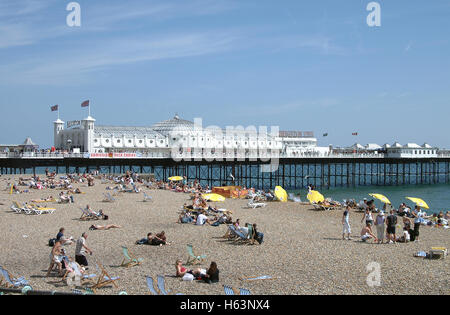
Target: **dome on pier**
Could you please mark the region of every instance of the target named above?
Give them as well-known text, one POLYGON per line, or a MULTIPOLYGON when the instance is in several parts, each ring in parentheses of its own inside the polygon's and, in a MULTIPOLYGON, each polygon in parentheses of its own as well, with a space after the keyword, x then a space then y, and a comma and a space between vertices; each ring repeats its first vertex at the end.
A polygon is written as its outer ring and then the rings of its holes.
MULTIPOLYGON (((167 120, 154 124, 152 127, 153 130, 162 134, 167 135, 175 133, 182 134, 194 134, 195 126, 194 122, 182 119, 176 114, 172 119, 167 120)), ((197 127, 200 128, 201 126, 197 127)))

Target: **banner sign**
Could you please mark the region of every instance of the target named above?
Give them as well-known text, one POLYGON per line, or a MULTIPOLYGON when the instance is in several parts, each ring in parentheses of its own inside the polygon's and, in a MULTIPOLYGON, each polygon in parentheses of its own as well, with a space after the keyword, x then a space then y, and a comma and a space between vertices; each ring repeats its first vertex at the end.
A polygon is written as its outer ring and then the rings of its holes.
POLYGON ((81 120, 76 120, 74 121, 68 121, 67 124, 67 128, 70 128, 76 126, 80 126, 81 124, 81 120))
POLYGON ((136 158, 141 157, 141 154, 131 153, 91 153, 89 157, 90 158, 100 158, 104 159, 111 158, 125 158, 123 159, 132 158, 136 158))

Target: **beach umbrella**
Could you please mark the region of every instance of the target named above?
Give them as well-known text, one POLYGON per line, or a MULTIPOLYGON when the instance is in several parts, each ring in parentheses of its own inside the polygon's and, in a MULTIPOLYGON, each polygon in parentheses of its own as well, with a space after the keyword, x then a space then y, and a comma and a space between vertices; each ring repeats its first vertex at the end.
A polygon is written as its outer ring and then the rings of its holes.
POLYGON ((385 196, 381 194, 371 193, 369 195, 381 201, 386 204, 391 204, 390 200, 385 196))
POLYGON ((287 192, 280 186, 276 186, 274 192, 275 196, 282 202, 287 202, 287 192))
POLYGON ((307 198, 311 203, 315 203, 322 202, 326 199, 324 197, 320 192, 313 190, 312 190, 308 193, 307 198))
POLYGON ((225 197, 224 197, 221 195, 213 193, 209 193, 211 194, 205 194, 201 196, 206 200, 216 202, 221 202, 225 201, 225 197))
POLYGON ((411 197, 406 197, 406 199, 408 199, 415 203, 418 206, 422 208, 429 209, 429 207, 425 201, 419 198, 411 197))
POLYGON ((171 176, 173 177, 169 177, 168 180, 173 181, 179 181, 183 180, 183 177, 181 176, 171 176))

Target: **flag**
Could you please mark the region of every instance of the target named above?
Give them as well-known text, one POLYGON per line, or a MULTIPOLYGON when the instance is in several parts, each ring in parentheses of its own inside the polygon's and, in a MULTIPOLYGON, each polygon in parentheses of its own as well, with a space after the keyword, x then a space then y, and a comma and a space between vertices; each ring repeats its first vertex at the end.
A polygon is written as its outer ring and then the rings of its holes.
POLYGON ((81 107, 89 107, 89 100, 84 101, 82 104, 81 102, 81 107))
POLYGON ((324 133, 323 136, 324 137, 328 136, 328 133, 324 133))
POLYGON ((353 136, 357 136, 358 134, 358 132, 356 132, 352 133, 353 136))
POLYGON ((51 111, 53 112, 54 111, 58 111, 59 105, 53 105, 55 106, 51 106, 51 111))

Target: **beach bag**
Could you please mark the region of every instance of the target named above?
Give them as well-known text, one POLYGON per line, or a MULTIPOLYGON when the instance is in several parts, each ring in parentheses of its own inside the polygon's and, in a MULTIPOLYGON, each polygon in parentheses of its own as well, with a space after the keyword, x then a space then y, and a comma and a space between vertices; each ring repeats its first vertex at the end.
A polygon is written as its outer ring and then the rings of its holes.
POLYGON ((183 276, 182 280, 185 281, 192 281, 194 280, 194 276, 192 274, 188 273, 187 273, 183 276))
POLYGON ((48 245, 49 247, 53 247, 54 246, 56 242, 56 238, 53 238, 49 239, 48 245))

